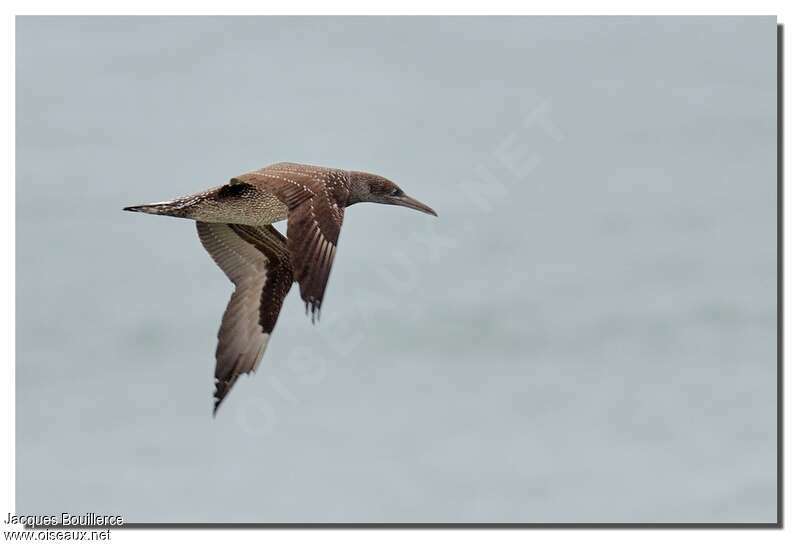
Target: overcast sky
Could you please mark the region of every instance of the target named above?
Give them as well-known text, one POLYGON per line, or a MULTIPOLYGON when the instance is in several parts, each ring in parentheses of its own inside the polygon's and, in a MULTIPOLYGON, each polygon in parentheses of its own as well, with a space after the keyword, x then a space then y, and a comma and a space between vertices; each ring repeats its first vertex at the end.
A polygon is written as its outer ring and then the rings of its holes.
POLYGON ((767 522, 776 518, 776 18, 418 18, 132 18, 17 18, 17 455, 18 513, 113 512, 135 522, 767 522), (235 175, 281 160, 381 173, 439 211, 439 219, 395 207, 362 204, 347 210, 320 324, 312 326, 293 288, 257 374, 239 380, 215 420, 211 418, 215 335, 232 287, 202 249, 191 221, 122 213, 122 206, 166 199, 223 183, 235 175))

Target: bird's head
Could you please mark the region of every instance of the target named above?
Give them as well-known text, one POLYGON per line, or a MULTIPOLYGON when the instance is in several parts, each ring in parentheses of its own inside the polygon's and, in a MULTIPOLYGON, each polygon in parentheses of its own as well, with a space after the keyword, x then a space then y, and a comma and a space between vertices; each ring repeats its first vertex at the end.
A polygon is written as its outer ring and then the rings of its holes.
POLYGON ((429 214, 439 216, 433 209, 421 202, 405 194, 401 188, 391 181, 383 177, 365 172, 350 171, 351 190, 349 204, 364 202, 403 206, 429 214))

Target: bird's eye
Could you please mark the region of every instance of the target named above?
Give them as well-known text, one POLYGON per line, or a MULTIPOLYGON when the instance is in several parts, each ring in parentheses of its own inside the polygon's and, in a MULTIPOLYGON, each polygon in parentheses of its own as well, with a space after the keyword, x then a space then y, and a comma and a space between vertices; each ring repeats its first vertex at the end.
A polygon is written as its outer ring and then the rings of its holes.
POLYGON ((399 197, 404 195, 404 192, 399 188, 395 188, 391 193, 390 195, 395 197, 399 197))

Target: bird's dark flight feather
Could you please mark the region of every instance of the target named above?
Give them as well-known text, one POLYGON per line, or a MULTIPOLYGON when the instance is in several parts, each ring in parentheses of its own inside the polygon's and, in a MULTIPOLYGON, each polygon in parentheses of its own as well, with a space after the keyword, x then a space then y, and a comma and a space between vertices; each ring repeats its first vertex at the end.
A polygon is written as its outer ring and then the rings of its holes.
POLYGON ((288 207, 288 221, 287 236, 293 274, 300 287, 301 297, 306 304, 306 310, 311 311, 312 321, 319 317, 320 308, 336 251, 336 246, 349 196, 348 174, 344 171, 287 163, 280 163, 236 177, 242 182, 266 186, 288 207))
POLYGON ((291 286, 293 279, 286 239, 273 226, 252 226, 229 224, 197 222, 197 230, 203 246, 236 287, 225 312, 219 332, 216 354, 216 387, 214 413, 242 373, 250 373, 256 369, 262 357, 270 335, 274 328, 284 299, 291 286))

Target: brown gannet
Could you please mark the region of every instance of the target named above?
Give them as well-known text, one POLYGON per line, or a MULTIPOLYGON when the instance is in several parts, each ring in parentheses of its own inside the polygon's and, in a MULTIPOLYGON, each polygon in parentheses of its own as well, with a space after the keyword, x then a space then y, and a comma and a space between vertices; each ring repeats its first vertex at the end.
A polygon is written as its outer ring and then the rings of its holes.
POLYGON ((390 180, 374 174, 291 163, 279 163, 232 178, 228 184, 170 201, 127 207, 123 210, 194 219, 200 240, 206 250, 235 286, 219 328, 216 355, 214 414, 240 375, 255 371, 262 357, 285 298, 294 280, 298 283, 301 297, 313 321, 319 319, 320 309, 335 253, 345 208, 356 203, 367 202, 404 206, 436 216, 433 209, 407 195, 390 180), (288 219, 286 238, 270 224, 288 219))

